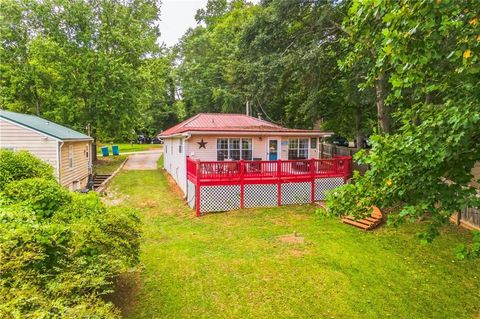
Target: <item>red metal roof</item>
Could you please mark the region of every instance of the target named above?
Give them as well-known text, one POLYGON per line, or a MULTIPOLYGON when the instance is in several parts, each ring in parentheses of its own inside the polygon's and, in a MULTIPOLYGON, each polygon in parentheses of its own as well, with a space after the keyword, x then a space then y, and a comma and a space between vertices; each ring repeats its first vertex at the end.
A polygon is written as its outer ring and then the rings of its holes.
POLYGON ((260 119, 242 114, 203 113, 200 113, 166 130, 159 135, 159 137, 165 137, 182 133, 198 131, 233 132, 262 132, 307 133, 328 133, 320 131, 312 130, 291 129, 260 119))

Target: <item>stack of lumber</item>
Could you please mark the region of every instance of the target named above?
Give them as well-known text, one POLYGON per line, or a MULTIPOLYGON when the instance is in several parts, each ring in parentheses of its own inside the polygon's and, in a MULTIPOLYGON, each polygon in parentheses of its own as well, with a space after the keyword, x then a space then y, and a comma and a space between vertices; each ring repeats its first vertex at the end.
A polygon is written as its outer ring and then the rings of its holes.
POLYGON ((379 226, 382 222, 383 221, 383 217, 382 213, 378 207, 373 207, 373 211, 369 217, 363 219, 357 220, 354 218, 350 216, 345 216, 342 218, 342 222, 359 228, 365 230, 372 230, 379 226))

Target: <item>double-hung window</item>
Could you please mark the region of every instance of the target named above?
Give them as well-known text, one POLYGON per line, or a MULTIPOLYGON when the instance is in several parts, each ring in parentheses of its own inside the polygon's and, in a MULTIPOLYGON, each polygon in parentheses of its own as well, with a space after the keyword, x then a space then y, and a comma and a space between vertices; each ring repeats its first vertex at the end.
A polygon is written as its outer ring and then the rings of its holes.
POLYGON ((291 138, 293 139, 289 139, 288 156, 289 161, 290 160, 301 159, 307 159, 308 157, 308 151, 309 139, 307 138, 291 138))
POLYGON ((252 138, 217 138, 217 160, 221 161, 229 159, 232 160, 238 160, 242 159, 247 160, 252 160, 252 138))
POLYGON ((74 152, 73 145, 69 145, 68 156, 69 168, 71 168, 72 169, 74 165, 74 152))

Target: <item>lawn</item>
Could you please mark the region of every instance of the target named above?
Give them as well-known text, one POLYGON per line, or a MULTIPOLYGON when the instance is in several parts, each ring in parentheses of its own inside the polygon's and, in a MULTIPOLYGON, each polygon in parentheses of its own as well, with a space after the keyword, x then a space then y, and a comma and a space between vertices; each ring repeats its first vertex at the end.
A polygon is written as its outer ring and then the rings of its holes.
POLYGON ((112 145, 118 145, 120 154, 122 153, 131 152, 143 151, 152 150, 158 150, 162 148, 164 146, 161 144, 141 144, 119 143, 113 143, 107 144, 103 143, 99 143, 98 145, 97 143, 97 154, 101 154, 101 147, 106 146, 108 146, 110 154, 112 154, 112 145))
POLYGON ((480 316, 480 260, 460 261, 455 259, 453 251, 457 244, 469 239, 469 232, 450 226, 443 227, 441 236, 433 244, 421 245, 415 237, 423 225, 411 225, 396 229, 383 227, 374 232, 365 232, 340 223, 337 218, 321 218, 315 214, 316 206, 306 206, 254 209, 207 215, 196 219, 193 213, 172 189, 162 171, 129 171, 120 173, 110 186, 123 201, 122 205, 138 207, 144 223, 141 257, 142 269, 139 275, 126 276, 119 284, 120 290, 114 298, 127 318, 471 318, 480 316))
POLYGON ((125 160, 128 156, 126 155, 118 155, 120 156, 98 157, 97 159, 94 163, 94 167, 93 169, 96 174, 112 174, 125 160))

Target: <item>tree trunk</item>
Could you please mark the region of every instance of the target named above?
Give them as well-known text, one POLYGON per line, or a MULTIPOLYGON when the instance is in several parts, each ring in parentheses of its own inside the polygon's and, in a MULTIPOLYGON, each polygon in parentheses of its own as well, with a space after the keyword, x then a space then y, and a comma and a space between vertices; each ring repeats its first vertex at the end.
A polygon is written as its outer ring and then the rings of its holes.
POLYGON ((385 72, 381 71, 375 83, 376 99, 377 112, 378 126, 381 133, 390 133, 390 113, 388 108, 385 104, 386 87, 386 83, 385 72))
POLYGON ((356 149, 360 149, 364 148, 364 135, 361 126, 361 120, 362 112, 361 107, 357 105, 356 107, 355 114, 355 121, 356 141, 356 149))

